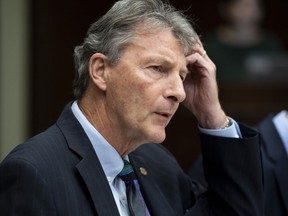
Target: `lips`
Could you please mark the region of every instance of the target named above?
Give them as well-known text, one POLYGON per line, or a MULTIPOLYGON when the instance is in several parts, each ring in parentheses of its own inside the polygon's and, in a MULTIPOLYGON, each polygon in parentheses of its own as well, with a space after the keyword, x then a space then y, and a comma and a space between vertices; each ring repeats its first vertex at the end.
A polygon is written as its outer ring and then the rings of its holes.
POLYGON ((169 118, 173 115, 171 113, 165 112, 156 112, 156 114, 166 118, 169 118))

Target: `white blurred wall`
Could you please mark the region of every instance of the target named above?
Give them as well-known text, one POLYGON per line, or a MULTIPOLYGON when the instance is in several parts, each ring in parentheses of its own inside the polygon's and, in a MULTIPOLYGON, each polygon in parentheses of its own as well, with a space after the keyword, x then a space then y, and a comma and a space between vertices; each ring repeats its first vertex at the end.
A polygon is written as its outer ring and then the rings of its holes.
POLYGON ((22 142, 27 138, 28 130, 28 111, 29 97, 28 93, 29 79, 29 0, 0 0, 0 162, 13 147, 22 142))

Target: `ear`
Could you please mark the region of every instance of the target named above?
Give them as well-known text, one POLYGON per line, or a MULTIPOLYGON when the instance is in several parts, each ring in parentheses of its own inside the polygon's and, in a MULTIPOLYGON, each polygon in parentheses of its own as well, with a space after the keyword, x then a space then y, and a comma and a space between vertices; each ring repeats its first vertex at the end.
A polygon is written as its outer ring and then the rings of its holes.
POLYGON ((106 61, 104 61, 108 58, 106 56, 100 53, 95 53, 90 57, 89 64, 89 71, 90 77, 93 83, 100 89, 104 91, 106 90, 106 79, 105 81, 107 66, 106 61))

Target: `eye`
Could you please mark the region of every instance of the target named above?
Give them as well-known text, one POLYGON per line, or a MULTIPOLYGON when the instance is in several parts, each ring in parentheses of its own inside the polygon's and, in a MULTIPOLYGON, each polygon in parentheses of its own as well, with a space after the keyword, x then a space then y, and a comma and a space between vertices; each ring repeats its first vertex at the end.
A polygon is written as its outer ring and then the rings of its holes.
POLYGON ((151 65, 152 70, 159 72, 163 72, 163 68, 162 67, 157 65, 153 65, 152 67, 151 65))

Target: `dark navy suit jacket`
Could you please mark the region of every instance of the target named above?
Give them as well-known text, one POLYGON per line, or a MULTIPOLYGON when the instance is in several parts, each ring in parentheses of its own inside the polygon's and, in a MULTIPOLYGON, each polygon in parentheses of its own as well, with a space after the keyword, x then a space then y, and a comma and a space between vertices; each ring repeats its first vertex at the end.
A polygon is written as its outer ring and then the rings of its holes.
POLYGON ((288 157, 286 152, 284 148, 284 145, 272 121, 273 115, 270 115, 260 123, 257 127, 262 136, 263 146, 262 150, 263 154, 264 179, 265 203, 265 215, 268 216, 272 215, 275 216, 288 216, 288 157))
MULTIPOLYGON (((71 111, 71 102, 66 107, 55 125, 38 135, 17 146, 2 162, 0 166, 0 211, 3 216, 16 216, 20 215, 31 216, 90 216, 94 215, 103 216, 118 216, 119 214, 111 191, 105 175, 88 137, 71 111)), ((261 163, 258 134, 254 131, 242 126, 242 133, 247 138, 241 139, 224 138, 201 135, 206 162, 205 167, 208 173, 209 190, 204 192, 201 186, 189 178, 182 170, 173 156, 160 144, 145 144, 130 154, 130 159, 140 183, 143 196, 152 216, 205 215, 234 216, 232 215, 258 216, 262 215, 263 192, 261 163), (147 169, 147 175, 140 174, 140 167, 147 169)))
MULTIPOLYGON (((273 123, 273 115, 271 114, 259 124, 258 123, 257 129, 261 135, 261 139, 262 143, 261 148, 263 165, 264 181, 264 193, 265 198, 264 202, 265 206, 265 216, 288 216, 288 159, 287 154, 284 148, 284 145, 273 123)), ((199 182, 205 187, 207 186, 202 164, 202 160, 201 155, 199 158, 191 168, 189 172, 190 176, 195 179, 199 182)))

